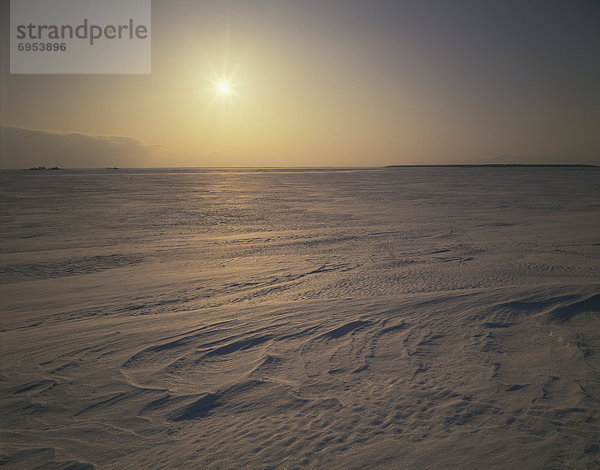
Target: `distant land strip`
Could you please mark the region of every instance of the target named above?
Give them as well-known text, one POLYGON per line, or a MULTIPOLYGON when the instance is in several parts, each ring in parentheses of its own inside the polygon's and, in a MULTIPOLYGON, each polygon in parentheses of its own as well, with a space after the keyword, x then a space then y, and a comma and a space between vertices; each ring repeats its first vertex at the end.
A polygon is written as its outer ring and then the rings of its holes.
POLYGON ((395 168, 418 167, 597 167, 597 165, 589 164, 536 164, 530 163, 532 164, 411 164, 401 165, 395 164, 386 166, 386 168, 395 168))

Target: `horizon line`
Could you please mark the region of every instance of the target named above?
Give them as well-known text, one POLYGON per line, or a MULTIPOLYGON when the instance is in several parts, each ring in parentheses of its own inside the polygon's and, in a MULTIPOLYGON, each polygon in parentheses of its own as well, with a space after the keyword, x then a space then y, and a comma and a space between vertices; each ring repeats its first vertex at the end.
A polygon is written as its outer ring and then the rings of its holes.
POLYGON ((366 166, 196 166, 134 167, 60 167, 56 166, 52 167, 48 167, 42 166, 25 168, 21 167, 17 168, 0 168, 0 171, 45 171, 68 170, 108 170, 155 169, 221 169, 225 168, 232 169, 371 169, 394 168, 412 168, 443 167, 447 168, 456 167, 497 167, 501 168, 512 167, 582 167, 595 168, 600 167, 600 164, 578 163, 470 163, 466 164, 456 163, 449 163, 447 164, 397 164, 366 166))

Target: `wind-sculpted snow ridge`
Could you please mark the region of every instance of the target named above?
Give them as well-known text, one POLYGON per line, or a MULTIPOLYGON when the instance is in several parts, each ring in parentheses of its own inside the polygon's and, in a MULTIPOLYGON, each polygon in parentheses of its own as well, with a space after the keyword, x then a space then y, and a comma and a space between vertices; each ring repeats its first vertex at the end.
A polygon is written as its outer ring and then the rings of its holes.
POLYGON ((110 468, 120 465, 143 468, 180 467, 199 468, 328 467, 355 468, 385 466, 402 461, 406 468, 440 468, 444 461, 455 468, 473 468, 484 457, 489 468, 516 468, 524 463, 540 469, 568 460, 571 468, 591 468, 597 461, 599 374, 597 356, 600 315, 593 287, 552 287, 532 291, 510 288, 453 293, 404 295, 401 299, 309 301, 237 309, 234 319, 226 308, 155 317, 136 325, 137 319, 116 322, 96 318, 84 334, 79 323, 67 322, 43 342, 41 332, 32 332, 33 344, 5 344, 37 367, 33 370, 15 366, 3 379, 4 443, 13 450, 4 457, 6 463, 19 458, 22 446, 39 455, 56 454, 110 468), (95 436, 82 447, 81 436, 95 436), (568 318, 556 318, 557 312, 568 312, 568 318))
POLYGON ((1 468, 287 469, 322 468, 357 469, 591 469, 600 467, 600 279, 597 211, 600 201, 592 170, 571 169, 414 169, 303 172, 241 171, 79 173, 60 175, 35 174, 37 185, 19 183, 6 204, 7 229, 1 252, 7 282, 0 286, 3 309, 0 339, 3 357, 0 372, 1 468), (64 224, 65 232, 55 229, 58 207, 64 224), (127 199, 131 214, 119 216, 122 201, 127 199), (65 194, 54 178, 68 178, 65 194), (45 190, 53 195, 44 206, 45 190), (26 239, 29 230, 41 235, 26 239))

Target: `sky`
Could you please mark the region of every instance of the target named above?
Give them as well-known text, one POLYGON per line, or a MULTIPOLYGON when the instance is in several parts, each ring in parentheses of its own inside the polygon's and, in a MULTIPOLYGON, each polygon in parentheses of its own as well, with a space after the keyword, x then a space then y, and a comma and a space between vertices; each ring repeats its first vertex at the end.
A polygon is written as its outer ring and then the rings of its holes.
POLYGON ((324 0, 152 1, 152 73, 148 75, 10 75, 8 54, 9 0, 0 0, 0 158, 1 168, 19 168, 39 165, 68 167, 323 166, 375 166, 396 164, 503 163, 600 163, 600 2, 579 0, 324 0), (214 89, 217 80, 228 80, 232 93, 223 97, 214 89))

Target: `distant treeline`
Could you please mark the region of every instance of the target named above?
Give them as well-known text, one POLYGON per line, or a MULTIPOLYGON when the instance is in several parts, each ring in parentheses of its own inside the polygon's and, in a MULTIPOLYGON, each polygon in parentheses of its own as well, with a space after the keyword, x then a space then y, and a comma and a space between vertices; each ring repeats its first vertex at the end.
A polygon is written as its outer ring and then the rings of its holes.
MULTIPOLYGON (((57 166, 56 166, 48 168, 44 166, 40 166, 36 167, 32 167, 23 170, 30 171, 37 171, 56 170, 60 170, 64 169, 57 166)), ((118 170, 119 168, 115 166, 113 167, 107 167, 104 169, 111 170, 118 170)))
POLYGON ((29 171, 35 171, 52 170, 60 170, 62 169, 57 166, 53 166, 55 167, 48 168, 44 166, 41 166, 37 167, 33 167, 26 169, 29 171))

